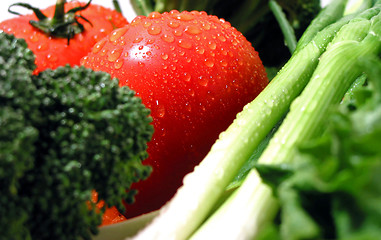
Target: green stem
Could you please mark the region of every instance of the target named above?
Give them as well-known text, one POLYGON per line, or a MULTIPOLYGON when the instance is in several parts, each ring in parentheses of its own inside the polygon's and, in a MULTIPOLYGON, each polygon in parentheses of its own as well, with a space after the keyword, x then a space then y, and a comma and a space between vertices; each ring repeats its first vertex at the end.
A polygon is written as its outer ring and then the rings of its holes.
POLYGON ((65 12, 64 5, 65 7, 66 1, 67 0, 57 0, 54 14, 52 21, 53 24, 57 23, 61 23, 64 22, 65 12))
POLYGON ((130 0, 131 4, 137 15, 142 15, 146 16, 154 10, 154 9, 150 1, 148 0, 130 0))
POLYGON ((11 13, 15 14, 20 15, 20 14, 11 10, 12 7, 16 6, 20 6, 33 11, 36 16, 38 20, 30 20, 29 23, 34 27, 40 30, 46 34, 52 36, 62 38, 66 38, 68 41, 72 38, 77 34, 82 32, 85 30, 83 24, 78 21, 78 17, 91 24, 87 19, 80 15, 76 14, 76 12, 81 11, 85 9, 90 5, 92 0, 89 0, 85 5, 73 8, 66 12, 64 6, 65 8, 66 0, 57 0, 54 14, 53 18, 49 18, 43 14, 41 10, 30 5, 25 3, 16 3, 11 5, 8 10, 11 13))
POLYGON ((116 12, 117 11, 118 13, 122 13, 122 11, 118 0, 112 0, 113 6, 116 12))
POLYGON ((341 18, 343 17, 344 11, 346 7, 346 4, 348 0, 337 0, 333 1, 321 11, 318 15, 311 23, 307 28, 299 40, 297 44, 296 49, 300 49, 310 42, 315 35, 324 28, 330 24, 331 24, 337 21, 341 18))
POLYGON ((285 42, 287 47, 288 47, 291 54, 295 51, 297 42, 296 37, 294 31, 292 27, 288 21, 287 18, 283 12, 281 7, 279 6, 275 0, 270 0, 269 3, 269 7, 272 12, 277 20, 277 21, 284 36, 285 42))

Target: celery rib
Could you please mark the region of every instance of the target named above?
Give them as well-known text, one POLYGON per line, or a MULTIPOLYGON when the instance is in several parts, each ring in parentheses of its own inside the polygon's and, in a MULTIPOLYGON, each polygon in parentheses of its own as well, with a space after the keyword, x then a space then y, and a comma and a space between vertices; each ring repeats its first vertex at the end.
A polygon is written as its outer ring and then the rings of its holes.
MULTIPOLYGON (((361 74, 361 70, 357 66, 357 59, 368 54, 379 54, 381 50, 381 16, 380 14, 372 20, 372 26, 364 27, 366 24, 357 25, 358 21, 354 21, 341 30, 338 34, 339 41, 334 40, 322 56, 320 62, 307 86, 300 96, 291 104, 291 109, 279 129, 258 161, 262 164, 274 164, 291 162, 297 154, 296 146, 300 143, 309 139, 321 133, 320 129, 323 125, 331 106, 338 104, 353 81, 361 74), (361 31, 368 33, 360 43, 357 35, 363 36, 361 31)), ((260 228, 272 215, 277 208, 270 190, 261 180, 256 170, 252 170, 236 193, 223 204, 198 230, 190 239, 206 239, 210 236, 217 238, 229 235, 229 239, 252 239, 257 235, 260 228), (225 228, 221 227, 216 231, 216 226, 230 226, 225 228), (254 199, 249 204, 246 199, 254 199)))

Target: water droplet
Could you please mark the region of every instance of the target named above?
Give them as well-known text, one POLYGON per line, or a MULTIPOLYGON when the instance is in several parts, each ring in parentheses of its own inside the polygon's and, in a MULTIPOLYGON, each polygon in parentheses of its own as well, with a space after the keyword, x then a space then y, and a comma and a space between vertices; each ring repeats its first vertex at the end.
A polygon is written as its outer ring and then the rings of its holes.
POLYGON ((208 42, 208 46, 211 50, 215 50, 216 48, 216 43, 212 41, 210 41, 208 42))
POLYGON ((155 41, 155 39, 148 39, 146 43, 147 44, 153 44, 155 41))
POLYGON ((162 15, 158 12, 151 12, 148 16, 148 18, 155 19, 161 18, 162 15))
POLYGON ((37 46, 37 51, 44 51, 48 49, 48 44, 46 43, 42 43, 37 46))
POLYGON ((178 37, 182 36, 183 32, 180 30, 177 29, 173 31, 173 34, 178 37))
POLYGON ((169 21, 167 25, 172 28, 176 28, 179 27, 180 23, 176 21, 169 21))
POLYGON ((217 36, 217 37, 220 41, 225 42, 226 40, 226 38, 224 36, 220 35, 217 36))
POLYGON ((132 41, 134 42, 132 43, 137 43, 141 42, 143 38, 142 37, 138 37, 132 41))
POLYGON ((87 56, 83 56, 85 57, 81 58, 80 63, 80 65, 86 65, 88 63, 89 59, 89 57, 87 56))
POLYGON ((115 49, 110 52, 109 51, 108 57, 108 61, 113 62, 117 60, 121 55, 123 51, 123 48, 118 48, 116 49, 115 49))
POLYGON ((171 16, 171 17, 181 21, 190 21, 194 19, 194 17, 191 13, 187 12, 183 12, 179 13, 173 13, 171 16))
POLYGON ((225 60, 223 58, 220 62, 221 66, 226 67, 228 64, 229 63, 225 60))
POLYGON ((56 62, 58 59, 58 57, 54 54, 48 54, 46 57, 49 62, 56 62))
POLYGON ((231 24, 229 22, 225 21, 222 25, 225 29, 228 28, 232 27, 231 26, 231 24))
POLYGON ((39 39, 38 35, 35 33, 34 33, 28 38, 33 42, 37 42, 39 39))
POLYGON ((163 54, 162 52, 161 57, 163 60, 167 60, 168 58, 168 54, 164 53, 163 54))
POLYGON ((128 24, 126 27, 115 29, 110 35, 109 40, 112 42, 118 39, 126 33, 128 29, 128 24))
POLYGON ((174 37, 171 35, 165 34, 164 33, 161 37, 162 40, 168 43, 170 43, 174 42, 174 37))
POLYGON ((210 30, 211 26, 209 25, 211 24, 205 23, 202 24, 203 29, 208 30, 210 30))
POLYGON ((152 25, 151 21, 146 21, 143 23, 143 27, 147 28, 152 25))
POLYGON ((196 35, 201 33, 201 29, 198 27, 193 25, 189 25, 191 26, 186 27, 185 32, 192 35, 196 35))
POLYGON ((178 42, 178 45, 183 48, 188 49, 192 47, 192 42, 189 41, 184 39, 180 39, 178 42))
POLYGON ((208 84, 208 79, 201 76, 198 78, 198 83, 202 86, 207 86, 208 84))
POLYGON ((158 101, 156 101, 156 107, 157 105, 156 110, 157 116, 161 118, 165 116, 166 111, 164 106, 163 105, 159 105, 158 101))
POLYGON ((190 104, 189 103, 188 101, 185 105, 187 111, 190 112, 192 111, 192 108, 190 104))
POLYGON ((204 54, 205 50, 203 47, 197 46, 196 49, 196 53, 200 54, 204 54))
POLYGON ((114 68, 116 69, 120 69, 123 65, 124 61, 121 59, 117 59, 114 64, 114 68))
POLYGON ((183 80, 187 82, 189 82, 191 79, 191 75, 185 72, 183 75, 183 80))
POLYGON ((153 35, 157 35, 161 33, 162 29, 160 26, 153 26, 149 27, 147 31, 148 31, 149 34, 153 35))
POLYGON ((106 43, 106 41, 107 40, 103 39, 101 40, 97 43, 96 43, 92 49, 92 53, 96 54, 97 53, 101 50, 106 43))
POLYGON ((205 62, 205 65, 209 67, 213 67, 214 65, 214 61, 211 59, 207 59, 209 58, 205 59, 204 64, 205 62))
POLYGON ((140 67, 144 67, 146 65, 142 62, 138 62, 138 64, 140 67))
POLYGON ((142 16, 136 16, 138 17, 134 18, 130 24, 130 25, 134 26, 140 24, 141 22, 141 20, 142 16))

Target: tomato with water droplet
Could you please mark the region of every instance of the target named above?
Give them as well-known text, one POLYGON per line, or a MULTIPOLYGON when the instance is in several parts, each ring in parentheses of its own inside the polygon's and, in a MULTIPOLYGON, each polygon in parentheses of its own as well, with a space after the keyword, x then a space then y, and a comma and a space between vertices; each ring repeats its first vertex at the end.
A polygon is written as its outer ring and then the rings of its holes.
POLYGON ((172 11, 168 13, 153 13, 147 17, 138 16, 128 25, 115 31, 95 45, 93 51, 82 59, 82 65, 97 70, 106 71, 120 80, 120 86, 129 86, 141 97, 144 104, 151 109, 155 131, 152 141, 148 143, 149 157, 143 163, 153 166, 153 172, 148 179, 133 185, 138 191, 135 203, 127 206, 126 216, 131 217, 157 209, 170 199, 182 183, 183 176, 188 173, 202 160, 218 137, 232 122, 238 112, 258 95, 268 83, 266 73, 258 54, 244 36, 222 19, 209 15, 204 12, 184 12, 172 11))

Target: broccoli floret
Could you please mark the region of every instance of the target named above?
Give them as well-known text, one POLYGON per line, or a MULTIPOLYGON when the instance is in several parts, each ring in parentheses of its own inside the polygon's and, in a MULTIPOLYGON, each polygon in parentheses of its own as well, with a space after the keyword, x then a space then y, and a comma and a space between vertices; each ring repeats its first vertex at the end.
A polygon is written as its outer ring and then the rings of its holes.
POLYGON ((97 232, 106 206, 116 206, 123 209, 122 200, 132 202, 135 192, 130 189, 132 183, 148 178, 152 167, 143 165, 142 161, 147 157, 147 142, 151 139, 153 132, 152 120, 149 109, 142 104, 141 99, 135 96, 135 92, 127 87, 119 87, 118 79, 111 79, 109 74, 90 70, 83 67, 61 67, 55 70, 47 70, 36 76, 21 63, 13 65, 13 70, 5 73, 6 77, 1 79, 0 102, 0 137, 1 149, 7 147, 7 151, 1 151, 0 168, 1 185, 9 183, 7 189, 0 197, 0 203, 8 203, 9 208, 5 209, 1 206, 0 211, 7 214, 1 216, 1 227, 9 229, 10 234, 24 226, 23 234, 12 236, 7 239, 88 239, 97 232), (94 189, 98 192, 99 199, 105 201, 105 208, 99 209, 91 199, 91 193, 94 189), (20 68, 25 79, 17 79, 14 74, 20 68), (9 173, 10 166, 16 169, 9 173), (2 91, 5 85, 9 91, 2 91), (13 216, 15 221, 8 222, 13 216), (19 217, 15 218, 20 213, 24 213, 19 217))
POLYGON ((22 39, 17 39, 13 36, 1 32, 0 37, 0 149, 0 232, 1 234, 0 239, 28 239, 28 231, 23 227, 28 215, 26 209, 19 206, 25 206, 25 202, 18 196, 19 190, 19 179, 23 177, 25 172, 33 167, 34 142, 38 136, 38 131, 27 121, 32 112, 37 112, 37 103, 34 93, 36 89, 31 80, 31 73, 35 67, 34 62, 34 55, 27 47, 26 42, 22 39))

